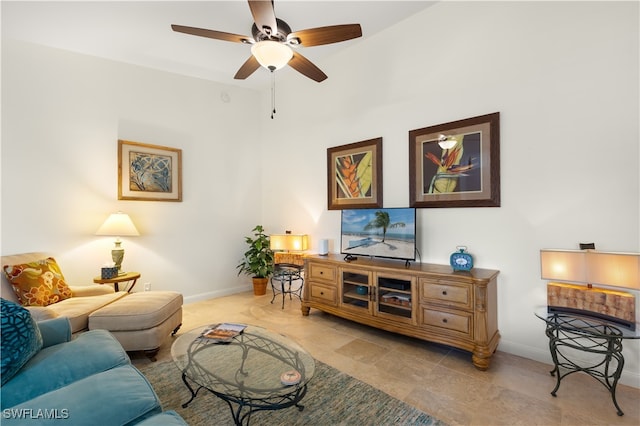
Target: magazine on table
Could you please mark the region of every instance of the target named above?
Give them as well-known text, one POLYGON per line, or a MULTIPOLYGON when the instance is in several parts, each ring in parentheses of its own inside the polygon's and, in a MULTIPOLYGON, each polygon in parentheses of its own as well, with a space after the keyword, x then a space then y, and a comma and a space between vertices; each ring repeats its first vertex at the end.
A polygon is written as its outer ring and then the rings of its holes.
POLYGON ((202 339, 211 340, 219 342, 228 342, 232 341, 235 337, 241 334, 247 326, 243 324, 231 323, 219 323, 206 328, 199 337, 202 339))

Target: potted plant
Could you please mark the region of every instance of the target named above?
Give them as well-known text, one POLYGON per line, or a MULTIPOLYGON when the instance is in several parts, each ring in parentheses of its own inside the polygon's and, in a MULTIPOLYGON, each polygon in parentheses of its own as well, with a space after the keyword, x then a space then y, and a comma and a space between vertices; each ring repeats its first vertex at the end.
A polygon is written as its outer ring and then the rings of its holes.
POLYGON ((269 236, 264 233, 262 225, 258 225, 251 231, 254 232, 253 237, 249 236, 245 237, 245 241, 250 248, 244 253, 244 257, 240 264, 237 265, 238 275, 244 273, 252 277, 255 295, 265 295, 268 278, 274 271, 274 256, 273 252, 270 248, 270 243, 269 236))

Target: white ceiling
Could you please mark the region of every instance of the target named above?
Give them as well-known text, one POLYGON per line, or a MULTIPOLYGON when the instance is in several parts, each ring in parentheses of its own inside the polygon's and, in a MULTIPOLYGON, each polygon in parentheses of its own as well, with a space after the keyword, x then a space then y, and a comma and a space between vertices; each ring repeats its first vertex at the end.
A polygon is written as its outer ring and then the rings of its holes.
MULTIPOLYGON (((216 1, 43 1, 6 1, 1 2, 2 22, 2 38, 6 37, 114 60, 249 88, 261 88, 269 82, 268 70, 260 69, 243 82, 232 77, 250 55, 250 46, 173 32, 169 25, 176 24, 210 29, 243 35, 251 35, 252 17, 246 0, 216 1)), ((432 5, 434 1, 345 1, 275 0, 276 16, 289 24, 293 31, 330 25, 361 23, 364 39, 432 5)), ((361 42, 361 38, 331 45, 301 48, 300 52, 322 70, 323 59, 350 45, 361 42)), ((283 78, 296 72, 289 68, 278 71, 283 78)))

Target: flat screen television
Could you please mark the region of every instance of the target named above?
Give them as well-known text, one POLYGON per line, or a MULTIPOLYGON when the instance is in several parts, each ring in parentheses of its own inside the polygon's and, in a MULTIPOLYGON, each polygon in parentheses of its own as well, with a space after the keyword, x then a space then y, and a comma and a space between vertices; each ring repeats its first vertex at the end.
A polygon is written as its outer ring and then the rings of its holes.
POLYGON ((357 256, 369 256, 404 260, 408 261, 416 259, 416 208, 375 208, 373 209, 350 209, 342 210, 341 221, 341 254, 345 254, 347 260, 357 256))

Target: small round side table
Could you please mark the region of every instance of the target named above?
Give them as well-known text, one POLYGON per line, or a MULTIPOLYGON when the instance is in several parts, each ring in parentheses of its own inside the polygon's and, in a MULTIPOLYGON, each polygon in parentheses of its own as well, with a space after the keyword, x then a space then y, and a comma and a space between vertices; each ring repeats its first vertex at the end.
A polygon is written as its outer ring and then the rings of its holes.
POLYGON ((304 283, 304 279, 302 276, 303 267, 295 264, 275 264, 275 269, 270 281, 273 292, 272 304, 278 294, 282 294, 282 309, 284 309, 285 299, 285 295, 288 293, 292 301, 292 294, 302 301, 302 291, 304 283), (274 281, 280 284, 278 286, 274 281))
POLYGON ((103 279, 99 276, 94 278, 92 282, 99 284, 113 284, 115 292, 119 291, 119 283, 132 282, 129 284, 125 285, 126 291, 130 293, 137 281, 141 275, 139 272, 126 272, 121 274, 120 274, 115 277, 107 279, 103 279))
POLYGON ((550 394, 555 397, 560 385, 562 378, 577 372, 584 372, 598 381, 610 392, 613 403, 620 417, 624 414, 616 399, 616 387, 624 366, 623 343, 624 339, 640 339, 640 330, 636 328, 632 330, 615 325, 607 321, 577 313, 561 312, 548 312, 546 306, 535 310, 535 315, 546 323, 546 334, 549 339, 549 345, 554 367, 550 374, 556 377, 556 385, 550 394), (580 360, 575 355, 576 351, 592 354, 589 360, 580 360))

